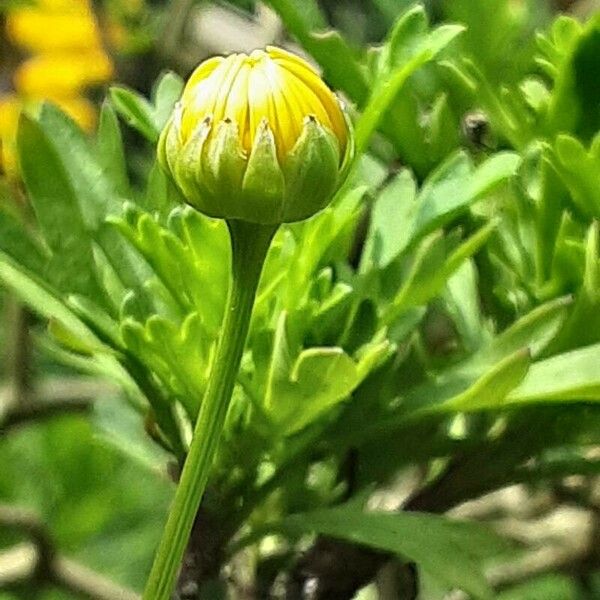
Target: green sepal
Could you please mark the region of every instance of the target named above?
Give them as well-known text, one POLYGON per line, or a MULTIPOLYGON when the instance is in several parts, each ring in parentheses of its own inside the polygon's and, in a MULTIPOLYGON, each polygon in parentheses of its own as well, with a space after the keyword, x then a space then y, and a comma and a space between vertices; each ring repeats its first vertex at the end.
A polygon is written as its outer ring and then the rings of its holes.
POLYGON ((275 140, 267 121, 264 119, 259 126, 242 183, 242 193, 236 205, 236 212, 229 218, 237 218, 247 221, 262 224, 277 224, 282 222, 283 201, 285 190, 284 176, 277 158, 275 140))
POLYGON ((246 167, 246 157, 240 142, 238 125, 229 119, 225 119, 216 125, 216 130, 209 140, 204 151, 203 162, 203 184, 212 192, 211 204, 214 204, 213 216, 226 218, 235 213, 239 204, 239 191, 242 187, 242 183, 246 167))
POLYGON ((267 120, 263 119, 259 125, 249 157, 242 147, 238 125, 229 119, 214 123, 208 115, 185 140, 181 134, 182 110, 179 104, 161 134, 158 144, 158 161, 177 186, 187 202, 202 213, 215 218, 236 219, 267 225, 306 219, 325 207, 338 189, 351 165, 354 149, 351 135, 342 158, 338 141, 333 132, 320 124, 314 116, 306 117, 300 136, 290 153, 282 159, 283 168, 278 158, 275 138, 267 120))
POLYGON ((338 185, 341 187, 349 175, 356 156, 356 142, 354 134, 354 126, 346 108, 342 101, 338 99, 342 110, 342 114, 347 127, 348 134, 346 142, 346 146, 343 158, 341 162, 338 180, 338 185))
POLYGON ((203 157, 205 153, 208 138, 212 128, 212 122, 210 118, 205 118, 196 128, 183 147, 178 143, 179 131, 177 127, 170 127, 174 131, 167 136, 167 156, 170 161, 169 165, 174 178, 180 189, 188 202, 197 209, 212 216, 220 216, 214 214, 214 203, 212 199, 214 191, 209 188, 203 170, 203 157))
POLYGON ((180 104, 176 104, 173 113, 163 129, 160 135, 157 146, 157 160, 166 172, 173 172, 174 164, 177 154, 177 149, 179 146, 179 128, 181 123, 182 109, 180 104))
POLYGON ((301 135, 286 160, 283 169, 286 187, 285 200, 283 210, 283 222, 292 222, 302 220, 311 216, 326 206, 338 187, 338 181, 340 158, 339 147, 336 139, 332 133, 321 125, 314 116, 308 116, 305 120, 301 135))

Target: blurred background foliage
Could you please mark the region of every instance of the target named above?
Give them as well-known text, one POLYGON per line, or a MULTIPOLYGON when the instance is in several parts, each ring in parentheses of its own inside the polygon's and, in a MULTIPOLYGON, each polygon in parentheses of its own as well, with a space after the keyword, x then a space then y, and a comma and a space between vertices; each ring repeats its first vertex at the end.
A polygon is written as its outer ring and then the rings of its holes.
POLYGON ((340 90, 355 118, 361 161, 334 205, 312 220, 282 230, 270 255, 223 445, 179 588, 203 596, 341 598, 440 598, 457 587, 477 598, 574 600, 600 598, 600 408, 600 244, 597 220, 600 215, 600 21, 594 1, 481 0, 271 0, 267 3, 118 0, 12 0, 2 3, 0 126, 1 158, 0 278, 4 285, 2 339, 5 354, 0 421, 0 599, 134 598, 142 590, 207 376, 225 293, 227 253, 223 227, 178 206, 178 196, 154 164, 153 145, 191 67, 210 54, 277 43, 311 56, 331 85, 340 90), (516 557, 488 530, 406 512, 363 512, 366 499, 377 509, 453 514, 489 523, 519 547, 516 557), (400 558, 370 583, 387 558, 400 558))

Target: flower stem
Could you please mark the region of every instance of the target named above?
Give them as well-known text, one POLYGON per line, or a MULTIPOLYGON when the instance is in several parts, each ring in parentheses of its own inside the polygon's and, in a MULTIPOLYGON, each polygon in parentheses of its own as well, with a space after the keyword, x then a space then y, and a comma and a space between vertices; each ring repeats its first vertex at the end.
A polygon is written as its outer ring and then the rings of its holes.
POLYGON ((189 452, 184 465, 171 510, 160 542, 143 596, 143 600, 169 600, 191 531, 194 519, 200 504, 225 421, 235 381, 239 368, 249 327, 251 315, 260 276, 266 255, 277 226, 265 226, 231 219, 228 224, 231 239, 232 255, 231 280, 223 323, 207 389, 202 402, 189 452))

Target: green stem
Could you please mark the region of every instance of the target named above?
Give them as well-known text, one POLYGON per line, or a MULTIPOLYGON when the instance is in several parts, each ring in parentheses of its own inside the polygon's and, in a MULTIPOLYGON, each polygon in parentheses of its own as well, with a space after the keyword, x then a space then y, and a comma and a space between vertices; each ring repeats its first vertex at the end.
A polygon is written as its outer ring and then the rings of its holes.
POLYGON ((228 222, 232 249, 232 275, 223 323, 208 385, 197 420, 191 445, 171 509, 143 596, 143 600, 169 600, 186 547, 195 517, 198 510, 221 435, 242 356, 257 288, 267 251, 277 226, 265 226, 234 220, 228 222))

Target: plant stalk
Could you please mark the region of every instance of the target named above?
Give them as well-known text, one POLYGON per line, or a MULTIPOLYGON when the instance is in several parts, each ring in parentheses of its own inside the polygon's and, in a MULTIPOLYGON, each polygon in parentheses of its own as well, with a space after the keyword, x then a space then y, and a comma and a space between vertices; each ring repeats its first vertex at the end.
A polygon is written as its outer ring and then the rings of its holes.
POLYGON ((231 238, 232 258, 231 278, 225 313, 209 381, 199 412, 189 452, 186 459, 170 513, 168 517, 143 596, 143 600, 169 600, 174 587, 176 578, 190 535, 195 516, 199 508, 224 425, 247 336, 257 289, 265 258, 277 226, 264 226, 236 220, 227 222, 231 238))

